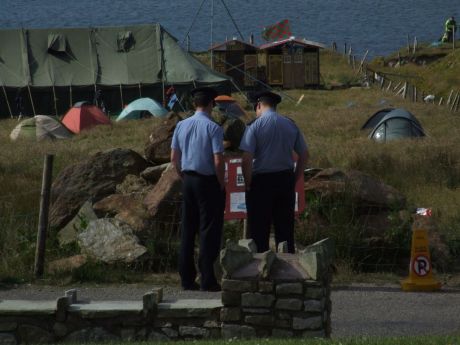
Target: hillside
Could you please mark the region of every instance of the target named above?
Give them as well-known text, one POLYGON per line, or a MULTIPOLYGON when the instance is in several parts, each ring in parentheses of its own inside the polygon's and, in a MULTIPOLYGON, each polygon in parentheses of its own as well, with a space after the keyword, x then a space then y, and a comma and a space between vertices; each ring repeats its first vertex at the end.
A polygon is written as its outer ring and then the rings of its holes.
POLYGON ((370 63, 370 67, 381 72, 387 73, 391 78, 404 81, 408 81, 426 94, 434 94, 438 97, 443 97, 446 101, 452 89, 456 92, 460 91, 460 41, 455 52, 452 48, 452 44, 448 44, 438 47, 430 47, 426 44, 419 47, 415 54, 408 54, 407 47, 387 57, 376 58, 370 63), (398 59, 398 52, 400 57, 398 59))

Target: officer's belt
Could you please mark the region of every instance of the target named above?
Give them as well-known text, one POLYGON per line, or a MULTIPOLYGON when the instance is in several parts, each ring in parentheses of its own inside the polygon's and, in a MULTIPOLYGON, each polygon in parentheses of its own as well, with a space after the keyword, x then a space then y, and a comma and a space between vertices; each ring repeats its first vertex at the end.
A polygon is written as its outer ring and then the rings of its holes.
POLYGON ((294 173, 293 169, 289 169, 285 170, 274 172, 255 173, 254 172, 253 177, 271 176, 280 176, 288 174, 294 174, 294 173))
POLYGON ((215 174, 209 175, 207 175, 201 174, 195 171, 189 170, 185 170, 187 171, 183 171, 183 174, 191 176, 194 176, 206 178, 215 178, 216 176, 215 174))

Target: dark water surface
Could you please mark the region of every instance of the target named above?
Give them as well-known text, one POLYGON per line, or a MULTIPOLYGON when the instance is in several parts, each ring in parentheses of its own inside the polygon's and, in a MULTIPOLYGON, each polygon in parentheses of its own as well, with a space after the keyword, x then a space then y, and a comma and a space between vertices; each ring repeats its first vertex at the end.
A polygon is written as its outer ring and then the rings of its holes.
MULTIPOLYGON (((224 0, 242 33, 247 37, 252 31, 256 38, 256 43, 262 43, 260 33, 264 27, 285 18, 290 19, 293 34, 298 37, 303 37, 329 45, 335 40, 341 49, 344 42, 351 43, 357 53, 363 53, 366 49, 370 49, 370 56, 387 54, 406 44, 408 34, 412 37, 417 36, 418 41, 432 41, 438 39, 442 33, 445 20, 448 16, 460 14, 460 0, 277 0, 224 0)), ((35 27, 70 27, 120 25, 147 23, 160 23, 177 38, 182 41, 192 22, 199 7, 203 0, 70 0, 0 0, 0 28, 35 27)), ((208 48, 211 38, 211 8, 212 0, 205 0, 201 11, 190 33, 192 50, 204 50, 208 48)), ((214 41, 219 42, 238 34, 221 0, 214 0, 214 41)))

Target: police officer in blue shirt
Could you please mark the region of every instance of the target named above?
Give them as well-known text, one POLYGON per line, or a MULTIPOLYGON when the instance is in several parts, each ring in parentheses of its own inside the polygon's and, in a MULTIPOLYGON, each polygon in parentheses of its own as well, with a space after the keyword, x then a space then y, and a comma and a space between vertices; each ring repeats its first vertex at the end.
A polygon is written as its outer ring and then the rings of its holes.
POLYGON ((256 94, 254 108, 257 118, 247 126, 239 147, 243 152, 243 172, 246 188, 246 200, 249 234, 256 244, 259 252, 266 252, 269 248, 269 238, 271 222, 274 226, 276 245, 287 240, 289 253, 295 253, 294 235, 295 189, 296 182, 301 178, 308 159, 308 153, 307 146, 301 132, 293 121, 277 113, 276 108, 277 104, 281 102, 281 97, 274 93, 266 91, 256 94), (294 151, 299 158, 295 167, 293 156, 294 151))
POLYGON ((178 123, 173 135, 171 150, 171 161, 183 180, 183 193, 182 216, 181 239, 179 261, 179 272, 183 289, 190 290, 219 291, 220 287, 215 276, 213 266, 219 253, 222 233, 225 200, 224 179, 225 167, 223 157, 223 129, 211 120, 210 116, 217 93, 214 89, 206 87, 192 89, 192 96, 196 111, 194 115, 178 123), (197 272, 194 263, 194 246, 196 234, 199 234, 200 248, 198 264, 201 275, 201 283, 199 287, 195 281, 197 272))

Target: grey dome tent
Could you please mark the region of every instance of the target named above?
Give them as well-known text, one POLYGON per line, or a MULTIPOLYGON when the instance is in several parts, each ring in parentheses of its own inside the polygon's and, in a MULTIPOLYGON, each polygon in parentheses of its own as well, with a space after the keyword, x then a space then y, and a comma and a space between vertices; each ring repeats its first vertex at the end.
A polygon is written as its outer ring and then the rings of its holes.
POLYGON ((384 116, 377 124, 369 135, 369 138, 379 142, 384 142, 392 140, 415 137, 424 137, 425 135, 424 131, 419 121, 411 113, 404 109, 395 109, 384 116))
POLYGON ((365 123, 361 128, 361 130, 368 129, 373 129, 382 119, 385 115, 394 110, 394 108, 386 108, 382 109, 373 114, 365 123))

